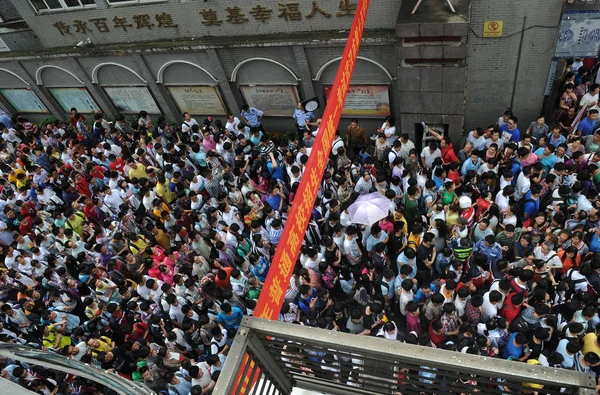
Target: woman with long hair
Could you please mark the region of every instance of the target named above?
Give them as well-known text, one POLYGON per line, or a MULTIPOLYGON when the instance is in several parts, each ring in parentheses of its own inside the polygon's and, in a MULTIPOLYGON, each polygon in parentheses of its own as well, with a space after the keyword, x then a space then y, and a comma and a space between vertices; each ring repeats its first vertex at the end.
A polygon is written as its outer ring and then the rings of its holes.
POLYGON ((267 194, 268 185, 268 181, 262 177, 261 172, 261 165, 259 167, 251 170, 249 174, 252 186, 256 192, 263 196, 261 198, 267 194))
POLYGON ((564 276, 570 269, 579 267, 581 262, 581 256, 579 255, 576 247, 572 245, 558 252, 557 255, 560 259, 563 265, 560 271, 564 276))

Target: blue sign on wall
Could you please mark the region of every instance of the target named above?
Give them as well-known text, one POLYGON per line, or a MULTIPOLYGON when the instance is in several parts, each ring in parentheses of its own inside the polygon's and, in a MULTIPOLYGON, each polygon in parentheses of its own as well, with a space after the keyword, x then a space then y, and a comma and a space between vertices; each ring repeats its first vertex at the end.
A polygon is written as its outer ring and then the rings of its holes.
POLYGON ((588 11, 568 11, 564 12, 559 33, 555 56, 564 58, 573 57, 597 57, 600 46, 600 11, 592 10, 588 11))

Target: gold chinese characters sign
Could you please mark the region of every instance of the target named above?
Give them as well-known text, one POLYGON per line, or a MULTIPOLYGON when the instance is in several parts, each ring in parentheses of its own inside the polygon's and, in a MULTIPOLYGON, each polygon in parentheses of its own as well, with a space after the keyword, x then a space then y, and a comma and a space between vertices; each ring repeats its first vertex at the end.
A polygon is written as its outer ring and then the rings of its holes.
MULTIPOLYGON (((303 14, 300 2, 279 2, 276 10, 260 4, 252 5, 243 8, 236 6, 222 9, 202 8, 199 12, 199 20, 203 26, 221 26, 225 24, 231 24, 238 25, 252 22, 266 23, 274 17, 292 23, 315 17, 319 15, 324 18, 354 16, 357 6, 356 0, 340 0, 336 10, 329 11, 319 4, 317 0, 312 0, 309 5, 310 10, 303 14)), ((108 33, 112 31, 125 32, 136 30, 171 29, 176 29, 180 26, 169 13, 163 12, 154 14, 136 14, 130 18, 119 16, 111 18, 101 17, 103 18, 75 19, 71 24, 60 20, 52 25, 64 36, 79 34, 86 34, 94 32, 101 33, 108 33)))

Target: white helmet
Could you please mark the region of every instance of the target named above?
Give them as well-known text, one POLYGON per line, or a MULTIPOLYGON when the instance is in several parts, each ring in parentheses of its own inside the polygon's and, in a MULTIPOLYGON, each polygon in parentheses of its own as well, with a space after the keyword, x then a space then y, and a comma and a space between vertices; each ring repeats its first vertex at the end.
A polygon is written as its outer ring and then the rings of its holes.
POLYGON ((462 209, 466 209, 470 208, 472 204, 472 199, 467 196, 461 196, 459 199, 459 207, 462 209))

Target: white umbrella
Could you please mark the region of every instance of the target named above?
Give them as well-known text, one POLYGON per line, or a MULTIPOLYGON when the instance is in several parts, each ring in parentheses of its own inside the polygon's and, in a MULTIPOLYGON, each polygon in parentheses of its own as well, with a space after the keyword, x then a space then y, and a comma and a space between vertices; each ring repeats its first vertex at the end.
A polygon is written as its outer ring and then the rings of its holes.
POLYGON ((369 194, 361 195, 357 198, 355 202, 369 202, 378 205, 388 207, 389 205, 390 200, 378 192, 374 192, 369 194))
POLYGON ((370 201, 357 201, 350 206, 349 205, 348 211, 351 216, 351 223, 362 224, 370 226, 388 215, 388 204, 383 205, 374 203, 370 201))

